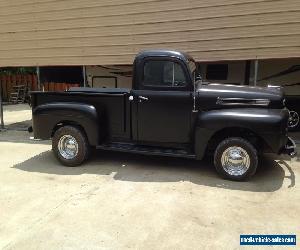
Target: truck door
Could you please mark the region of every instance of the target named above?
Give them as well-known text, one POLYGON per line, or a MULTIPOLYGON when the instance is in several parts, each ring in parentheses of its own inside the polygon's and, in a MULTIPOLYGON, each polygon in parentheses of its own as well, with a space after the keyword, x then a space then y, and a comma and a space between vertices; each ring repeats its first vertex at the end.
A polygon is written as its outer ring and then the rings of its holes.
POLYGON ((136 136, 138 141, 145 144, 168 143, 184 144, 190 142, 191 118, 191 114, 193 106, 193 101, 190 80, 187 69, 185 64, 179 60, 171 59, 165 60, 161 58, 152 58, 144 61, 142 75, 138 89, 132 91, 134 103, 134 107, 135 115, 133 121, 137 131, 136 136))

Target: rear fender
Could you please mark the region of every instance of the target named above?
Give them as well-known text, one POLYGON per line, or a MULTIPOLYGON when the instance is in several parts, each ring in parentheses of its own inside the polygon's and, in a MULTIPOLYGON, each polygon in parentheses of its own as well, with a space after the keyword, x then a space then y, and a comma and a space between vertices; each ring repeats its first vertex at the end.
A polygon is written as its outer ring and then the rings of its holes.
POLYGON ((78 103, 64 103, 58 102, 56 103, 42 104, 33 109, 33 127, 34 137, 40 139, 50 139, 52 135, 53 131, 57 126, 67 124, 73 124, 78 126, 82 128, 86 134, 90 145, 98 145, 100 137, 99 116, 94 106, 88 104, 78 103))

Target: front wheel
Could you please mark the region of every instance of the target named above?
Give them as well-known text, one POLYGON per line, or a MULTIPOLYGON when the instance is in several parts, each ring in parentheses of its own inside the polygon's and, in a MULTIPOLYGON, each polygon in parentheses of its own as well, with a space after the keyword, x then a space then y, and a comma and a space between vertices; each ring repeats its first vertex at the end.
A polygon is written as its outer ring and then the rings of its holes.
POLYGON ((227 179, 238 181, 244 180, 250 177, 255 174, 257 168, 258 162, 258 157, 256 148, 252 144, 243 138, 235 137, 224 139, 218 146, 215 151, 214 158, 214 164, 217 171, 221 176, 227 179))
POLYGON ((59 161, 63 164, 67 166, 77 166, 81 164, 84 160, 88 159, 90 147, 89 146, 88 141, 84 133, 78 128, 74 126, 63 126, 56 131, 52 139, 52 148, 55 155, 59 161))

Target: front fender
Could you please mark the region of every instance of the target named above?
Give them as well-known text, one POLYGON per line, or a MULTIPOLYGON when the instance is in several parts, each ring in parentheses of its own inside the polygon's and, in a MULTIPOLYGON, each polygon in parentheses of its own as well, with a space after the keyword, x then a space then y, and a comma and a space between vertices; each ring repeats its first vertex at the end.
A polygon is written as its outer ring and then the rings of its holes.
POLYGON ((208 143, 212 136, 219 131, 228 128, 238 128, 245 129, 252 132, 262 138, 267 145, 272 149, 272 151, 277 153, 284 144, 287 137, 286 134, 287 123, 289 114, 287 109, 278 110, 280 109, 225 109, 200 112, 196 121, 195 136, 195 150, 197 158, 201 159, 204 155, 208 143))
POLYGON ((98 145, 99 139, 99 115, 96 110, 94 106, 87 104, 79 103, 75 103, 57 102, 55 103, 43 104, 38 106, 34 109, 32 113, 33 119, 33 127, 34 137, 40 139, 50 139, 53 130, 57 124, 61 123, 76 124, 83 128, 88 138, 90 145, 98 145))

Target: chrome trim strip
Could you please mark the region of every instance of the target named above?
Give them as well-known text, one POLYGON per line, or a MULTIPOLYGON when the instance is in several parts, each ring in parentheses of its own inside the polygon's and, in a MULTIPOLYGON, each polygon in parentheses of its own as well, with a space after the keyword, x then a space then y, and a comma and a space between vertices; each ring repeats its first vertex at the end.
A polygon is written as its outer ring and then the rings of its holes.
POLYGON ((255 99, 237 98, 222 98, 218 97, 216 103, 216 104, 221 105, 238 105, 245 106, 249 105, 256 106, 267 106, 270 104, 270 100, 266 99, 255 99))

